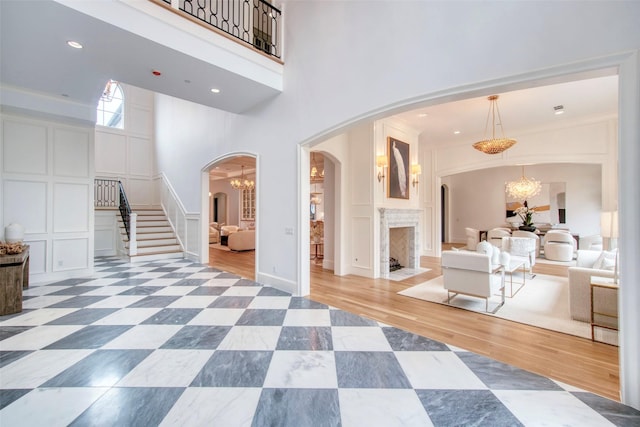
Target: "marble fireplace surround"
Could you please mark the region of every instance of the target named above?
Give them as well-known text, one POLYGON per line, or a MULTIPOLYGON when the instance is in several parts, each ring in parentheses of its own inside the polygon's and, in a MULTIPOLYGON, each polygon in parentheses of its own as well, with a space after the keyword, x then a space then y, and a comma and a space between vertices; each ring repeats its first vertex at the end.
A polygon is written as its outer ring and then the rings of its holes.
POLYGON ((408 245, 409 249, 408 258, 408 264, 404 267, 419 269, 419 226, 420 210, 416 209, 399 209, 379 208, 380 216, 380 246, 379 250, 380 256, 380 278, 389 278, 390 236, 390 228, 411 228, 413 231, 408 233, 408 245))

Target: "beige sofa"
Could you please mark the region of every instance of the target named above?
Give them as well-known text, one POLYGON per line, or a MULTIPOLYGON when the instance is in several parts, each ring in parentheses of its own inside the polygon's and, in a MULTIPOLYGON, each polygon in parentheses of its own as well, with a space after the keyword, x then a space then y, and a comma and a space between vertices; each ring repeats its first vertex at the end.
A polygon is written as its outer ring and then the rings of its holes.
POLYGON ((235 251, 255 250, 255 230, 240 230, 229 235, 227 244, 229 249, 235 251))
MULTIPOLYGON (((576 267, 568 267, 569 299, 569 306, 572 319, 585 322, 591 322, 591 302, 590 285, 592 276, 611 278, 615 277, 613 269, 608 269, 612 265, 610 259, 603 262, 602 251, 586 250, 577 250, 576 267), (598 267, 597 262, 604 264, 606 269, 593 267, 598 267)), ((599 305, 607 309, 615 307, 617 303, 615 293, 601 294, 600 297, 599 305)))

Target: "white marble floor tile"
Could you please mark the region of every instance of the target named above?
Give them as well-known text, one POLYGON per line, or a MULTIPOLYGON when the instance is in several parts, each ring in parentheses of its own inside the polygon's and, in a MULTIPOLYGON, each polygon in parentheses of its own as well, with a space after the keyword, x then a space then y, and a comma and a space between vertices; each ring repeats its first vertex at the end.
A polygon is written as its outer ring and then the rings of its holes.
POLYGON ((116 295, 109 297, 88 306, 88 308, 123 308, 135 303, 146 297, 146 295, 116 295))
POLYGON ((235 286, 225 291, 222 295, 227 296, 256 296, 262 289, 262 287, 254 286, 235 286))
POLYGON ((334 353, 330 351, 280 351, 274 353, 272 357, 264 384, 264 388, 337 388, 337 374, 334 353))
POLYGON ((104 287, 99 287, 94 290, 85 293, 82 295, 91 296, 113 296, 134 288, 134 286, 102 286, 104 287))
POLYGON ((251 426, 254 413, 257 407, 261 392, 261 388, 188 388, 181 396, 171 409, 160 425, 161 427, 178 426, 236 426, 240 427, 251 426))
POLYGON ((220 279, 214 278, 210 280, 204 283, 203 284, 202 286, 227 287, 230 287, 234 285, 238 280, 239 279, 220 279))
POLYGON ((200 273, 195 273, 190 276, 190 278, 195 279, 211 279, 216 277, 216 276, 221 273, 213 272, 198 272, 200 273))
POLYGON ((358 427, 362 426, 375 427, 403 427, 410 426, 423 427, 434 426, 414 390, 404 389, 393 390, 389 389, 338 389, 342 423, 343 427, 358 427))
POLYGON ((43 426, 52 427, 68 425, 108 390, 108 388, 90 387, 88 388, 53 388, 35 389, 0 411, 0 421, 3 426, 43 426))
POLYGON ((23 296, 40 296, 45 295, 65 289, 69 288, 69 286, 57 286, 53 285, 45 286, 39 286, 31 286, 27 289, 23 289, 23 296))
MULTIPOLYGON (((200 295, 186 295, 168 305, 167 308, 205 308, 209 306, 218 296, 200 295)), ((156 296, 161 294, 157 293, 156 296)))
POLYGON ((115 385, 119 387, 188 387, 214 352, 213 350, 166 350, 162 349, 154 352, 146 358, 131 371, 120 381, 115 385))
MULTIPOLYGON (((153 281, 155 282, 161 277, 167 274, 167 272, 157 272, 147 271, 149 272, 144 272, 139 274, 134 277, 137 279, 157 279, 153 281)), ((174 283, 177 281, 172 279, 172 283, 174 283)), ((165 286, 164 284, 161 286, 165 286)))
POLYGON ((195 286, 167 286, 152 294, 155 296, 184 296, 191 292, 198 287, 195 286))
POLYGON ((184 325, 138 325, 131 328, 106 344, 101 348, 106 349, 157 349, 182 328, 184 325))
MULTIPOLYGON (((251 302, 248 307, 250 309, 288 309, 290 302, 290 297, 266 296, 256 296, 251 302)), ((229 295, 228 291, 223 295, 227 296, 229 295)))
MULTIPOLYGON (((152 278, 154 279, 144 283, 143 282, 142 286, 154 286, 159 287, 170 286, 176 283, 182 279, 178 278, 167 278, 163 279, 159 278, 152 278)), ((164 273, 142 273, 147 276, 150 275, 163 275, 167 274, 166 272, 164 273)), ((142 275, 134 277, 138 278, 150 278, 148 277, 141 277, 142 275)))
POLYGON ((578 399, 566 391, 525 391, 503 390, 493 390, 493 392, 508 409, 526 426, 554 426, 577 427, 593 427, 614 426, 609 421, 578 399))
POLYGON ((201 271, 204 267, 202 266, 191 266, 187 267, 181 267, 174 271, 177 273, 197 273, 201 271))
POLYGON ((37 309, 46 307, 75 297, 75 295, 46 295, 42 296, 38 296, 34 298, 27 299, 23 301, 23 309, 37 309))
POLYGON ((275 350, 281 330, 280 326, 235 326, 228 333, 218 347, 221 350, 275 350))
POLYGON ((454 353, 443 351, 434 351, 430 352, 422 351, 399 351, 395 353, 397 359, 407 376, 413 387, 417 389, 487 389, 487 387, 454 353))
POLYGON ((204 309, 193 318, 187 325, 207 325, 230 326, 234 326, 240 317, 241 317, 245 310, 243 309, 227 309, 218 308, 214 309, 204 309))
MULTIPOLYGON (((116 278, 100 277, 95 279, 90 282, 91 286, 108 286, 113 284, 122 280, 121 278, 116 278)), ((96 277, 100 275, 94 275, 91 277, 96 277)), ((109 275, 113 274, 114 273, 109 273, 109 275)))
POLYGON ((44 308, 31 312, 27 312, 19 316, 17 316, 0 323, 3 326, 33 326, 42 325, 52 321, 61 317, 79 310, 79 308, 44 308))
POLYGON ((0 348, 2 351, 31 350, 38 350, 72 333, 85 327, 85 325, 41 325, 28 330, 19 334, 15 335, 0 342, 0 348))
POLYGON ((392 351, 391 347, 381 329, 377 327, 332 327, 333 343, 333 347, 335 351, 392 351))
POLYGON ((293 310, 288 310, 285 316, 283 326, 331 326, 330 314, 328 310, 312 309, 297 309, 293 310))
POLYGON ((31 353, 16 361, 10 364, 0 368, 0 376, 2 383, 2 388, 8 389, 29 388, 33 388, 37 387, 93 352, 95 350, 42 350, 31 353))
POLYGON ((153 315, 163 309, 161 308, 124 308, 122 309, 94 322, 93 325, 136 325, 146 320, 153 315))

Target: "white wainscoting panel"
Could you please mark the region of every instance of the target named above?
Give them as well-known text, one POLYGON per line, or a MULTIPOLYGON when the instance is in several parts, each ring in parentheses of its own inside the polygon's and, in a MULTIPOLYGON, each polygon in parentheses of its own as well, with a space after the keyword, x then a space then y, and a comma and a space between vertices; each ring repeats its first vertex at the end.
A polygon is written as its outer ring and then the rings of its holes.
POLYGON ((4 200, 3 213, 3 217, 6 224, 15 222, 21 224, 25 229, 25 237, 30 234, 47 233, 47 183, 35 181, 17 180, 5 179, 3 183, 4 200), (28 200, 28 205, 24 203, 28 200))
POLYGON ((114 210, 103 211, 99 210, 95 210, 94 239, 94 244, 95 256, 112 256, 117 254, 117 240, 119 237, 117 223, 118 212, 114 210))
POLYGON ((53 232, 89 232, 89 211, 86 209, 89 204, 89 186, 86 184, 54 183, 53 218, 53 232))
POLYGON ((126 174, 126 157, 127 149, 126 136, 122 134, 100 131, 96 131, 95 144, 95 169, 97 175, 105 174, 122 176, 126 174))
POLYGON ((43 274, 46 272, 47 246, 47 240, 32 240, 26 241, 25 239, 25 243, 29 245, 29 270, 30 276, 36 274, 43 274))
POLYGON ((53 167, 54 175, 60 176, 77 177, 89 177, 89 167, 91 163, 90 154, 90 142, 91 136, 87 131, 83 131, 66 129, 54 129, 53 150, 53 167))
POLYGON ((61 239, 53 240, 52 247, 52 256, 53 264, 52 269, 54 272, 84 268, 88 268, 88 259, 89 251, 87 238, 76 238, 74 239, 61 239))
POLYGON ((186 242, 181 242, 184 244, 185 250, 190 259, 197 260, 198 258, 200 242, 201 237, 200 234, 200 226, 199 215, 187 215, 186 220, 186 226, 187 228, 186 237, 187 235, 186 242))
POLYGON ((151 177, 153 173, 153 148, 150 139, 134 137, 129 137, 128 142, 128 150, 129 172, 132 175, 137 175, 147 177, 151 177))
POLYGON ((130 204, 137 207, 153 205, 153 181, 150 179, 143 179, 129 178, 127 181, 127 185, 126 192, 128 200, 130 204))
POLYGON ((352 256, 351 264, 355 267, 365 269, 372 269, 372 264, 371 253, 373 230, 371 217, 353 217, 351 224, 352 256))
POLYGON ((147 135, 151 135, 153 127, 153 118, 152 111, 146 108, 134 105, 129 105, 126 120, 128 130, 132 133, 147 135))
POLYGON ((3 126, 3 167, 5 173, 13 173, 43 175, 47 174, 47 151, 47 127, 42 125, 26 122, 20 122, 9 120, 5 120, 3 126))

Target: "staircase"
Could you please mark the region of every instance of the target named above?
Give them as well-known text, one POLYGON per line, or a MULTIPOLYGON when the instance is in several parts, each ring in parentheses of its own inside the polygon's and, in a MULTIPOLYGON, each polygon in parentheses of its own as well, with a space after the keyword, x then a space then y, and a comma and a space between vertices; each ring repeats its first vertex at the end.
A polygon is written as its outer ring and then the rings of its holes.
MULTIPOLYGON (((136 236, 137 248, 137 255, 128 255, 130 262, 137 262, 161 259, 178 258, 183 258, 184 254, 181 246, 162 209, 160 208, 151 208, 149 209, 137 209, 133 211, 137 216, 136 236)), ((122 218, 118 215, 118 223, 122 240, 124 243, 125 250, 128 254, 129 250, 129 241, 122 218)))

